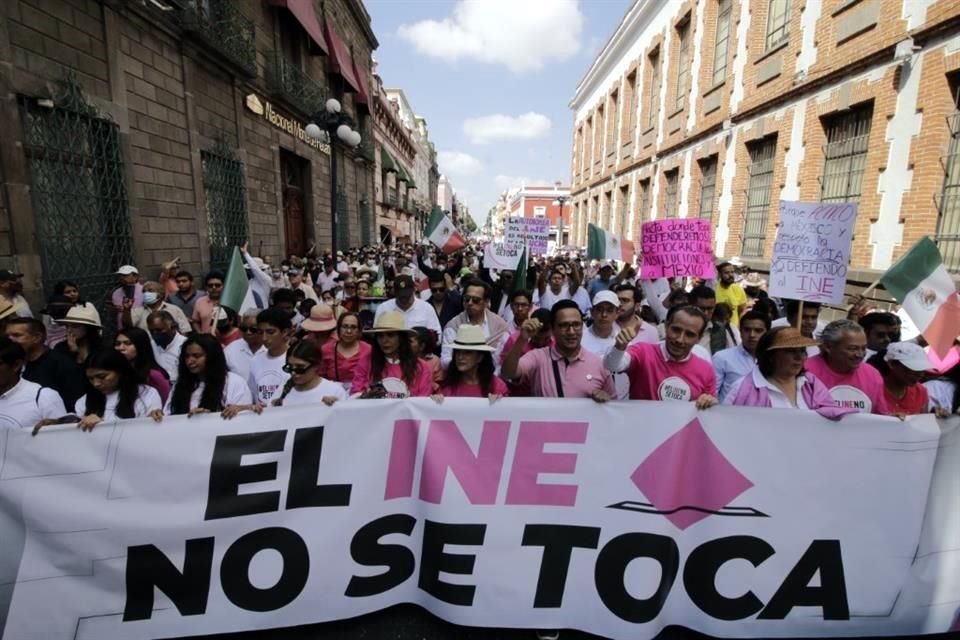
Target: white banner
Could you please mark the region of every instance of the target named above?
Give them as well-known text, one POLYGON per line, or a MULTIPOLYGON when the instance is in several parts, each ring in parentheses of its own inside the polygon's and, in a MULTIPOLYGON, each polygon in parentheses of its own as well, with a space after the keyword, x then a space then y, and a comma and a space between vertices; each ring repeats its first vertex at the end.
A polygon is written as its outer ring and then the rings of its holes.
POLYGON ((548 218, 528 218, 517 216, 508 216, 506 220, 505 227, 504 246, 527 246, 533 255, 547 254, 550 222, 548 218))
POLYGON ((774 244, 770 270, 770 292, 772 296, 815 302, 836 304, 843 303, 852 237, 857 215, 858 203, 832 203, 780 201, 779 209, 780 219, 774 244))
POLYGON ((490 243, 485 246, 484 261, 484 266, 487 268, 503 270, 516 270, 524 249, 523 245, 507 245, 496 243, 490 243))
POLYGON ((953 625, 960 602, 960 419, 940 425, 929 415, 908 420, 854 415, 834 424, 807 412, 719 407, 698 413, 690 403, 617 402, 600 406, 588 400, 449 400, 442 407, 425 400, 351 401, 333 406, 275 409, 225 422, 216 415, 99 425, 91 434, 56 427, 33 438, 26 431, 0 430, 0 626, 6 639, 145 639, 277 628, 353 617, 400 603, 415 603, 454 623, 485 627, 574 628, 613 638, 652 637, 666 625, 681 625, 717 636, 758 637, 887 635, 943 632, 953 625))

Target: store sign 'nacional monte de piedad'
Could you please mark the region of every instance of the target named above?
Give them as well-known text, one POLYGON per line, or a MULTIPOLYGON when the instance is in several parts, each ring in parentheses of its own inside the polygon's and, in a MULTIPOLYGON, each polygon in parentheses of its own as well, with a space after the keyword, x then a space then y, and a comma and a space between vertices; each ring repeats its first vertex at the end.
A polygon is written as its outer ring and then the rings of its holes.
POLYGON ((311 147, 325 154, 330 155, 330 147, 328 143, 322 140, 316 140, 307 135, 305 131, 305 125, 300 121, 277 112, 269 101, 263 100, 255 94, 249 94, 245 100, 246 107, 253 113, 261 116, 272 125, 289 133, 311 147))

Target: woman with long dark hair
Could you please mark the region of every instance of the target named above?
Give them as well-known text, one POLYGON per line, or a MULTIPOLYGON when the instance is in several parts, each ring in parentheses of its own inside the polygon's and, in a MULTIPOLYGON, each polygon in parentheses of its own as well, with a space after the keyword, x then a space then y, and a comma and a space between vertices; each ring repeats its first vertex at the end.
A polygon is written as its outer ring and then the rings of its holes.
POLYGON ((349 396, 341 384, 327 379, 321 375, 323 355, 321 349, 311 340, 300 341, 289 349, 286 358, 286 363, 283 369, 290 376, 284 386, 280 396, 272 401, 273 406, 287 406, 323 403, 329 407, 339 400, 346 400, 349 396))
POLYGON ((214 335, 193 333, 186 340, 182 348, 178 365, 178 378, 168 401, 166 413, 172 415, 194 415, 200 413, 220 412, 226 420, 245 410, 260 411, 260 405, 253 404, 250 390, 246 381, 228 370, 222 348, 214 335))
POLYGON ((73 281, 66 280, 57 282, 54 286, 53 293, 56 295, 62 295, 66 297, 73 306, 78 306, 86 309, 92 313, 96 319, 97 323, 101 322, 99 313, 94 304, 82 298, 78 284, 73 281))
POLYGON ((86 362, 91 354, 101 349, 102 327, 99 319, 95 312, 86 307, 75 306, 69 309, 65 317, 57 322, 66 326, 66 340, 57 345, 54 350, 60 352, 82 368, 86 367, 86 362))
POLYGON ((82 418, 77 426, 85 431, 89 431, 104 420, 127 419, 152 415, 153 411, 160 410, 163 404, 157 391, 151 387, 144 384, 138 384, 137 377, 131 365, 123 355, 114 349, 105 349, 92 353, 86 363, 86 375, 88 382, 87 393, 76 401, 75 413, 82 418))
POLYGON ((367 332, 376 336, 369 357, 362 359, 358 365, 351 389, 351 393, 358 393, 365 398, 391 398, 426 397, 432 393, 432 374, 428 364, 415 356, 411 350, 409 337, 412 332, 406 328, 403 312, 391 311, 382 314, 375 322, 374 328, 367 332))
POLYGON ((433 382, 433 391, 436 392, 439 388, 444 376, 444 372, 440 359, 434 352, 436 349, 436 338, 433 331, 424 326, 416 326, 412 328, 413 333, 410 337, 411 349, 416 356, 426 362, 431 369, 431 374, 433 382))
POLYGON ((464 324, 459 327, 453 343, 453 359, 447 369, 444 381, 437 396, 433 396, 435 400, 442 401, 442 397, 458 397, 489 398, 491 402, 508 394, 508 388, 505 382, 496 375, 493 357, 494 348, 487 344, 483 331, 479 326, 464 324))
POLYGON ((130 363, 134 370, 138 383, 150 386, 157 390, 164 405, 169 395, 171 388, 167 373, 160 367, 155 358, 151 343, 151 338, 147 332, 137 327, 130 327, 119 331, 114 342, 114 349, 121 353, 130 363))
POLYGON ((348 390, 354 379, 358 363, 362 360, 368 358, 372 350, 371 345, 361 340, 361 325, 359 315, 353 312, 345 312, 337 320, 336 328, 337 340, 332 340, 324 343, 321 349, 323 355, 322 374, 324 378, 340 383, 348 390))

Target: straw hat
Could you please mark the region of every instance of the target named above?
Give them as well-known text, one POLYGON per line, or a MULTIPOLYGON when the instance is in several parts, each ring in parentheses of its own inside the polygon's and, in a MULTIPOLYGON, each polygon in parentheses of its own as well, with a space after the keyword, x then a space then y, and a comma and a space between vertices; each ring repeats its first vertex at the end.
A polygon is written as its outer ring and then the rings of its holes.
POLYGON ((307 331, 316 332, 321 332, 333 330, 336 326, 336 320, 333 309, 327 304, 320 303, 314 305, 310 310, 309 318, 301 323, 301 327, 307 331))
POLYGON ((487 344, 483 331, 480 327, 475 325, 463 324, 458 329, 453 345, 453 350, 463 350, 489 352, 493 352, 496 350, 487 344))
POLYGON ((20 309, 22 305, 18 304, 13 304, 7 300, 0 300, 0 319, 6 318, 16 313, 20 309))
POLYGON ((103 328, 94 310, 87 307, 74 306, 69 310, 64 318, 56 321, 61 324, 69 324, 89 326, 97 328, 103 328))
POLYGON ((819 345, 817 341, 802 335, 799 329, 792 327, 786 327, 779 330, 774 336, 773 342, 768 348, 768 350, 781 349, 793 349, 804 348, 819 345))
POLYGON ((381 314, 376 320, 373 328, 366 330, 366 333, 379 333, 398 332, 415 333, 406 327, 404 314, 399 311, 391 311, 381 314))

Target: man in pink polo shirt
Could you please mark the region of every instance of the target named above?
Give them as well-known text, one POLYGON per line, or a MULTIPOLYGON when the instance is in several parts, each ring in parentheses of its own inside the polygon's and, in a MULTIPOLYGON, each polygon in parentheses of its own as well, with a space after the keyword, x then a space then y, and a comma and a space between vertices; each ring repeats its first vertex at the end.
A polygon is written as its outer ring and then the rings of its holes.
POLYGON ((614 373, 626 372, 630 381, 630 398, 645 400, 694 401, 698 409, 704 409, 717 404, 715 372, 710 362, 692 353, 693 348, 700 340, 707 326, 707 318, 699 308, 690 305, 671 308, 667 315, 665 340, 654 344, 648 343, 630 344, 635 335, 631 328, 624 328, 617 337, 614 348, 609 351, 604 359, 605 366, 614 373))
POLYGON ((840 319, 827 324, 821 335, 821 353, 806 360, 805 369, 819 379, 830 391, 831 396, 839 407, 855 409, 860 412, 886 415, 890 413, 885 400, 883 379, 877 370, 863 362, 867 346, 867 339, 862 327, 850 319, 840 319))
POLYGON ((591 398, 598 402, 605 402, 616 395, 612 374, 604 368, 602 360, 597 356, 581 348, 581 340, 583 332, 583 316, 578 304, 572 300, 562 300, 555 303, 551 311, 554 345, 535 349, 523 354, 526 345, 540 329, 542 323, 534 317, 524 321, 518 338, 504 358, 501 375, 512 383, 527 384, 533 397, 591 398))

